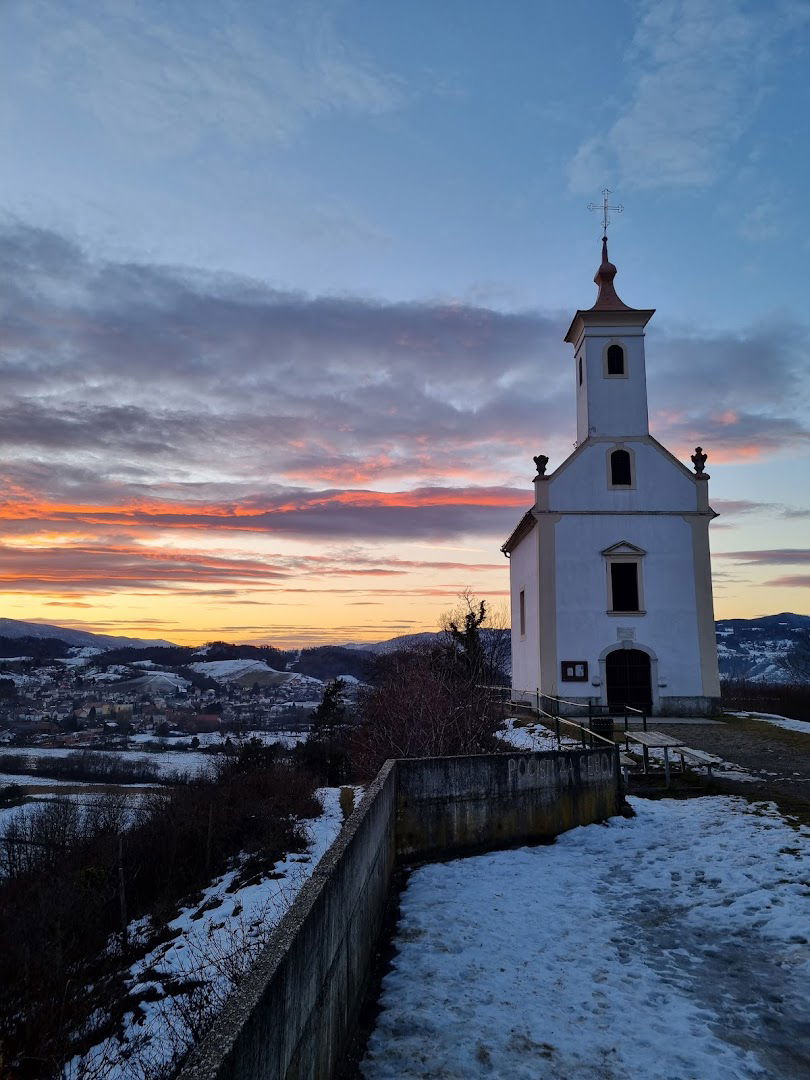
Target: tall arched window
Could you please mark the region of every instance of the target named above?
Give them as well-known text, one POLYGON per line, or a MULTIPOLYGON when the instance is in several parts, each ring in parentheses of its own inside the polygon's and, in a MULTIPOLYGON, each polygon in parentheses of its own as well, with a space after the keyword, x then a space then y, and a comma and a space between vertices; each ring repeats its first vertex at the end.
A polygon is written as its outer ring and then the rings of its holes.
POLYGON ((625 375, 625 362, 624 349, 619 344, 613 344, 608 347, 607 354, 607 375, 625 375))
POLYGON ((578 363, 578 382, 581 387, 583 380, 583 371, 582 358, 580 355, 578 363))
POLYGON ((630 453, 626 450, 622 449, 618 449, 611 453, 610 460, 611 486, 632 486, 632 470, 630 453))

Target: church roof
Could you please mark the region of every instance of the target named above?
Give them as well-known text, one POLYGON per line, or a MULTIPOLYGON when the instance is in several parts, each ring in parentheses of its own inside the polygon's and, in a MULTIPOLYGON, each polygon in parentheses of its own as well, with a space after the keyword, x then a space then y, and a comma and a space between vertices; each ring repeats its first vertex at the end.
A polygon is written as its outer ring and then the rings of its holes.
POLYGON ((615 265, 608 260, 607 236, 603 236, 601 263, 594 277, 594 281, 598 288, 596 303, 589 309, 581 309, 577 310, 564 340, 574 344, 579 336, 582 326, 591 323, 619 323, 645 326, 654 313, 654 309, 635 309, 625 304, 617 294, 613 282, 618 271, 615 265))
POLYGON ((509 555, 519 543, 534 527, 536 523, 536 517, 531 509, 524 514, 511 534, 502 546, 501 550, 505 555, 509 555))

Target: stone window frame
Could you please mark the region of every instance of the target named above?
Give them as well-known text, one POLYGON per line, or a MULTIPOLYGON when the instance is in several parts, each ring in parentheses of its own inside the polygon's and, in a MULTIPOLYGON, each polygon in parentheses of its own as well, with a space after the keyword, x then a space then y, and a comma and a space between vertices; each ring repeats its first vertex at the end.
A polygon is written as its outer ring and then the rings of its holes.
POLYGON ((625 491, 635 490, 637 485, 635 480, 637 479, 635 453, 634 449, 621 442, 617 442, 609 447, 606 452, 606 477, 608 490, 625 491), (631 482, 630 484, 614 484, 612 481, 612 454, 618 450, 622 450, 629 453, 631 482))
POLYGON ((622 339, 611 338, 603 345, 602 356, 603 378, 607 379, 629 379, 629 355, 626 343, 622 339), (615 345, 619 346, 622 350, 624 359, 623 373, 619 374, 611 374, 608 370, 608 350, 615 345))
POLYGON ((643 562, 646 552, 636 546, 623 541, 602 552, 605 562, 607 607, 606 614, 610 616, 621 617, 629 617, 646 615, 644 591, 644 583, 643 562), (613 591, 611 566, 615 563, 634 563, 637 568, 637 574, 638 608, 633 611, 616 610, 613 605, 613 591), (632 550, 618 551, 613 549, 625 547, 632 550))

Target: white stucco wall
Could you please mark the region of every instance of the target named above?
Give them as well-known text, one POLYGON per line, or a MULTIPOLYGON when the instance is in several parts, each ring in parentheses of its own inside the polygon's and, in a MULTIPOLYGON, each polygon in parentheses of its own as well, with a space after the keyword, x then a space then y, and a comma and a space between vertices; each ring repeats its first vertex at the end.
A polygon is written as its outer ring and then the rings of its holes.
POLYGON ((538 530, 536 526, 518 545, 511 553, 510 566, 512 668, 512 691, 522 697, 521 691, 534 691, 539 684, 539 585, 538 530), (525 589, 526 635, 520 635, 519 596, 521 589, 525 589))
POLYGON ((575 373, 577 380, 577 419, 578 441, 582 442, 589 435, 639 435, 648 433, 647 396, 643 328, 630 325, 626 327, 604 328, 588 327, 575 353, 575 373), (605 377, 605 349, 614 342, 625 350, 625 377, 605 377), (583 361, 583 384, 578 383, 578 366, 580 356, 583 361))
POLYGON ((549 479, 549 510, 681 511, 694 512, 697 507, 696 483, 689 474, 678 468, 677 464, 648 438, 620 440, 594 440, 582 445, 549 479), (609 467, 608 454, 619 446, 631 452, 634 460, 634 487, 630 489, 612 489, 608 487, 609 467))
MULTIPOLYGON (((557 640, 558 660, 587 659, 591 678, 599 677, 599 657, 606 649, 619 644, 618 629, 633 628, 636 644, 652 651, 658 658, 658 681, 668 684, 658 691, 666 696, 699 696, 703 694, 696 617, 696 599, 691 526, 679 516, 563 516, 556 526, 557 640), (606 561, 600 552, 623 539, 649 553, 641 559, 644 615, 608 615, 608 594, 606 561)), ((586 693, 583 685, 560 683, 560 693, 586 693)), ((591 687, 589 692, 597 697, 602 689, 591 687)))

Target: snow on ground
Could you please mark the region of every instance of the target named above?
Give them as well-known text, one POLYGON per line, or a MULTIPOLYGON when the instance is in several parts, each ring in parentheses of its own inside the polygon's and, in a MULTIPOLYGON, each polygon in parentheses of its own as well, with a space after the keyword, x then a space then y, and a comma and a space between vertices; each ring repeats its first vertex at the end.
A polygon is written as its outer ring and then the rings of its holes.
POLYGON ((226 681, 240 677, 252 671, 282 675, 285 674, 270 668, 263 660, 243 659, 232 659, 230 660, 196 662, 189 665, 191 670, 218 680, 226 681))
POLYGON ((4 670, 0 676, 0 678, 12 681, 18 687, 24 687, 37 682, 37 678, 16 672, 4 670))
POLYGON ((101 654, 102 650, 100 648, 89 646, 82 647, 74 647, 70 649, 70 656, 66 658, 56 658, 55 663, 70 667, 86 666, 91 662, 93 658, 101 654))
MULTIPOLYGON (((505 729, 498 733, 501 740, 522 751, 545 751, 558 749, 556 735, 542 724, 534 723, 523 726, 524 721, 519 721, 514 718, 506 718, 505 729)), ((762 778, 750 773, 741 766, 711 754, 705 754, 713 762, 713 774, 719 778, 741 781, 754 781, 762 778)), ((561 748, 581 748, 581 743, 579 739, 563 735, 561 739, 561 748)), ((648 751, 650 760, 663 767, 664 761, 663 750, 651 749, 648 751)), ((670 764, 672 768, 680 768, 680 760, 677 756, 677 749, 672 749, 669 754, 670 764)), ((638 758, 641 763, 641 746, 631 744, 630 753, 638 758)))
POLYGON ((127 685, 129 689, 137 688, 146 693, 162 694, 173 690, 185 690, 192 684, 176 672, 161 670, 153 672, 147 672, 142 675, 127 680, 127 685))
POLYGON ((769 714, 758 712, 732 712, 730 715, 762 721, 787 730, 795 731, 810 734, 810 722, 788 718, 774 714, 769 714))
MULTIPOLYGON (((498 732, 500 739, 517 749, 525 751, 546 751, 558 749, 556 735, 542 724, 538 723, 527 723, 514 717, 509 717, 504 720, 504 729, 498 732)), ((580 741, 564 735, 561 738, 562 747, 581 747, 580 741)))
POLYGON ((279 732, 264 731, 252 731, 245 734, 244 738, 249 741, 253 739, 257 739, 265 745, 279 744, 284 749, 290 749, 302 742, 306 741, 310 733, 308 729, 304 731, 295 732, 277 731, 279 732))
POLYGON ((75 787, 86 782, 59 779, 32 775, 28 774, 18 774, 4 773, 0 772, 0 787, 7 785, 24 786, 38 785, 39 786, 66 786, 75 787))
MULTIPOLYGON (((137 746, 145 744, 152 746, 157 745, 168 749, 189 747, 191 740, 194 736, 191 734, 161 737, 153 733, 139 733, 128 736, 128 743, 137 746)), ((227 734, 216 732, 198 733, 196 736, 201 746, 221 746, 227 734)))
MULTIPOLYGON (((140 1016, 130 1013, 124 1018, 124 1039, 105 1040, 80 1060, 75 1058, 65 1073, 65 1080, 79 1080, 88 1073, 111 1080, 162 1074, 180 1041, 189 1036, 182 1029, 185 1022, 182 1010, 172 1008, 172 999, 165 996, 169 988, 192 976, 212 983, 211 997, 226 996, 230 987, 228 975, 253 956, 288 909, 317 864, 337 836, 343 823, 338 788, 323 788, 316 792, 324 810, 319 817, 302 823, 308 840, 306 852, 288 855, 274 865, 272 875, 256 883, 233 888, 237 870, 228 871, 205 889, 199 902, 182 910, 166 927, 171 936, 130 968, 130 991, 137 995, 154 991, 158 999, 142 1001, 140 1016), (137 1058, 127 1064, 122 1053, 137 1046, 137 1058)), ((133 923, 132 934, 143 928, 133 923)))
POLYGON ((805 1017, 808 962, 807 866, 810 855, 810 830, 793 828, 768 803, 754 806, 737 797, 706 797, 692 800, 631 800, 638 816, 571 830, 553 844, 423 866, 412 874, 403 896, 393 969, 383 980, 380 1015, 361 1069, 366 1080, 509 1078, 513 1080, 619 1080, 629 1076, 645 1080, 779 1080, 810 1075, 805 1017))
MULTIPOLYGON (((712 764, 712 775, 717 778, 741 782, 752 782, 761 781, 763 777, 776 776, 776 773, 759 769, 756 775, 736 763, 730 762, 716 755, 701 750, 701 757, 704 762, 708 759, 712 764)), ((649 748, 648 753, 649 759, 663 769, 665 763, 665 757, 663 749, 657 748, 649 748)), ((670 768, 674 770, 680 770, 680 759, 677 746, 668 750, 670 768)), ((643 756, 641 745, 631 743, 629 754, 637 759, 640 765, 643 756)), ((703 765, 692 762, 687 757, 686 762, 687 767, 697 771, 702 771, 703 765)), ((688 753, 689 747, 683 746, 684 753, 688 753)))
MULTIPOLYGON (((108 794, 89 787, 85 791, 69 793, 39 794, 30 796, 23 803, 13 806, 0 808, 0 840, 1 842, 6 828, 13 818, 35 812, 45 804, 57 801, 70 801, 82 806, 88 806, 97 801, 108 798, 108 794)), ((145 799, 156 794, 154 786, 142 785, 136 788, 130 787, 124 792, 118 792, 125 796, 127 808, 131 808, 133 820, 137 810, 141 807, 145 799)))
MULTIPOLYGON (((216 755, 187 750, 181 751, 166 750, 166 752, 150 754, 128 750, 96 750, 91 748, 89 752, 93 753, 110 754, 127 761, 134 761, 154 768, 160 776, 169 777, 176 773, 191 776, 210 771, 216 759, 216 755)), ((57 748, 31 747, 16 748, 2 747, 0 751, 0 768, 2 768, 3 757, 9 754, 13 756, 24 756, 32 761, 36 758, 61 758, 79 754, 86 751, 57 748)), ((57 781, 44 778, 40 773, 32 777, 16 777, 16 782, 56 783, 57 781)))

